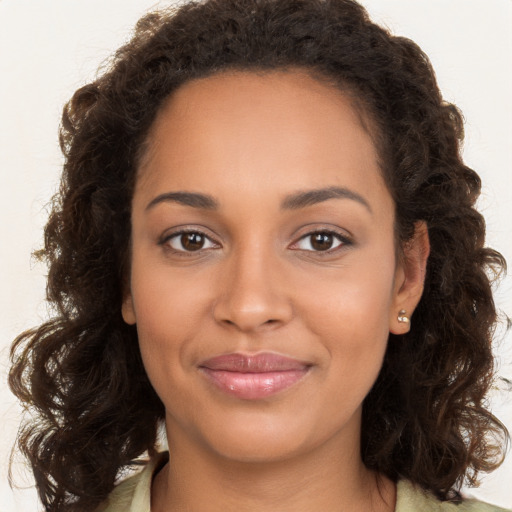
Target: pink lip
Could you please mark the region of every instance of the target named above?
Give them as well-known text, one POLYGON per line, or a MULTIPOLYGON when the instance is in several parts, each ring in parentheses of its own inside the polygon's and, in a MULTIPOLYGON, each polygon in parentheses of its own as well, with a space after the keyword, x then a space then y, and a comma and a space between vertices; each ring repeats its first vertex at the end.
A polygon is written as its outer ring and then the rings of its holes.
POLYGON ((250 399, 254 400, 268 397, 288 388, 303 378, 308 372, 311 365, 294 359, 271 353, 262 353, 254 355, 248 355, 237 353, 232 353, 215 357, 202 362, 199 367, 202 372, 216 387, 225 392, 242 399, 250 399))

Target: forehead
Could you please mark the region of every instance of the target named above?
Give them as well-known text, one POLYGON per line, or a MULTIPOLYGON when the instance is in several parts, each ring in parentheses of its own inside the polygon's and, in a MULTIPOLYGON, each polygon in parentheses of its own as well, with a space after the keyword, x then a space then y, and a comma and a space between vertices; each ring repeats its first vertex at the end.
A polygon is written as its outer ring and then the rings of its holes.
POLYGON ((205 191, 213 195, 220 194, 228 189, 256 193, 263 190, 262 183, 277 192, 282 189, 303 189, 322 186, 346 186, 348 181, 362 192, 369 188, 382 189, 383 185, 376 149, 360 110, 354 106, 353 98, 330 84, 320 81, 301 71, 275 71, 266 73, 246 72, 226 72, 187 83, 172 94, 162 106, 148 136, 147 149, 139 173, 138 188, 165 189, 190 189, 205 191))

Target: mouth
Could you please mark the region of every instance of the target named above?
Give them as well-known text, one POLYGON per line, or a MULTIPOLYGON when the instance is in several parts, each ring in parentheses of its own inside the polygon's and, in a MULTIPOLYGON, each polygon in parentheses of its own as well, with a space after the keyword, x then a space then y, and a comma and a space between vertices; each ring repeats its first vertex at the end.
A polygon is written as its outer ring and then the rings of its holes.
POLYGON ((272 353, 264 353, 249 355, 238 353, 233 353, 214 357, 203 362, 198 366, 201 372, 212 385, 226 393, 247 400, 256 400, 269 397, 289 388, 303 379, 309 371, 312 365, 297 360, 272 353))

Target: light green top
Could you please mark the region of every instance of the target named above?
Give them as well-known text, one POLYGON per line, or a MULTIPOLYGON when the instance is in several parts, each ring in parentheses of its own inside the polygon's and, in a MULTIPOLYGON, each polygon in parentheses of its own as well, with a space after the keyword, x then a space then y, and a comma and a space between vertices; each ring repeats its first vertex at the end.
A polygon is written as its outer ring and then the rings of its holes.
MULTIPOLYGON (((160 456, 150 461, 142 471, 119 484, 113 491, 106 502, 99 508, 97 512, 150 512, 150 495, 153 473, 161 467, 166 454, 161 454, 160 456)), ((435 497, 406 480, 400 480, 397 486, 397 500, 395 512, 512 512, 512 510, 508 510, 472 499, 465 500, 459 505, 451 503, 438 501, 435 497)))

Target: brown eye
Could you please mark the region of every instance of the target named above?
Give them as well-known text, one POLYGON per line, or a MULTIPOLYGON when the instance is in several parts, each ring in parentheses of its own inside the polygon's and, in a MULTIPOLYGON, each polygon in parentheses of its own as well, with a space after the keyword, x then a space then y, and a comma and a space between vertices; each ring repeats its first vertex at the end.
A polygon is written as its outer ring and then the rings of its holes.
POLYGON ((166 243, 177 252, 192 252, 216 247, 216 244, 209 239, 206 235, 200 232, 181 232, 173 235, 167 239, 166 243))
POLYGON ((195 251, 201 249, 204 245, 205 239, 204 235, 197 233, 185 233, 181 235, 181 244, 185 250, 190 251, 195 251))
POLYGON ((304 236, 296 243, 294 248, 305 251, 316 252, 324 252, 335 249, 343 245, 350 245, 350 241, 334 232, 324 231, 320 231, 311 233, 304 236))
POLYGON ((329 249, 333 246, 334 239, 333 235, 329 233, 316 233, 311 236, 311 247, 318 251, 324 251, 329 249))

